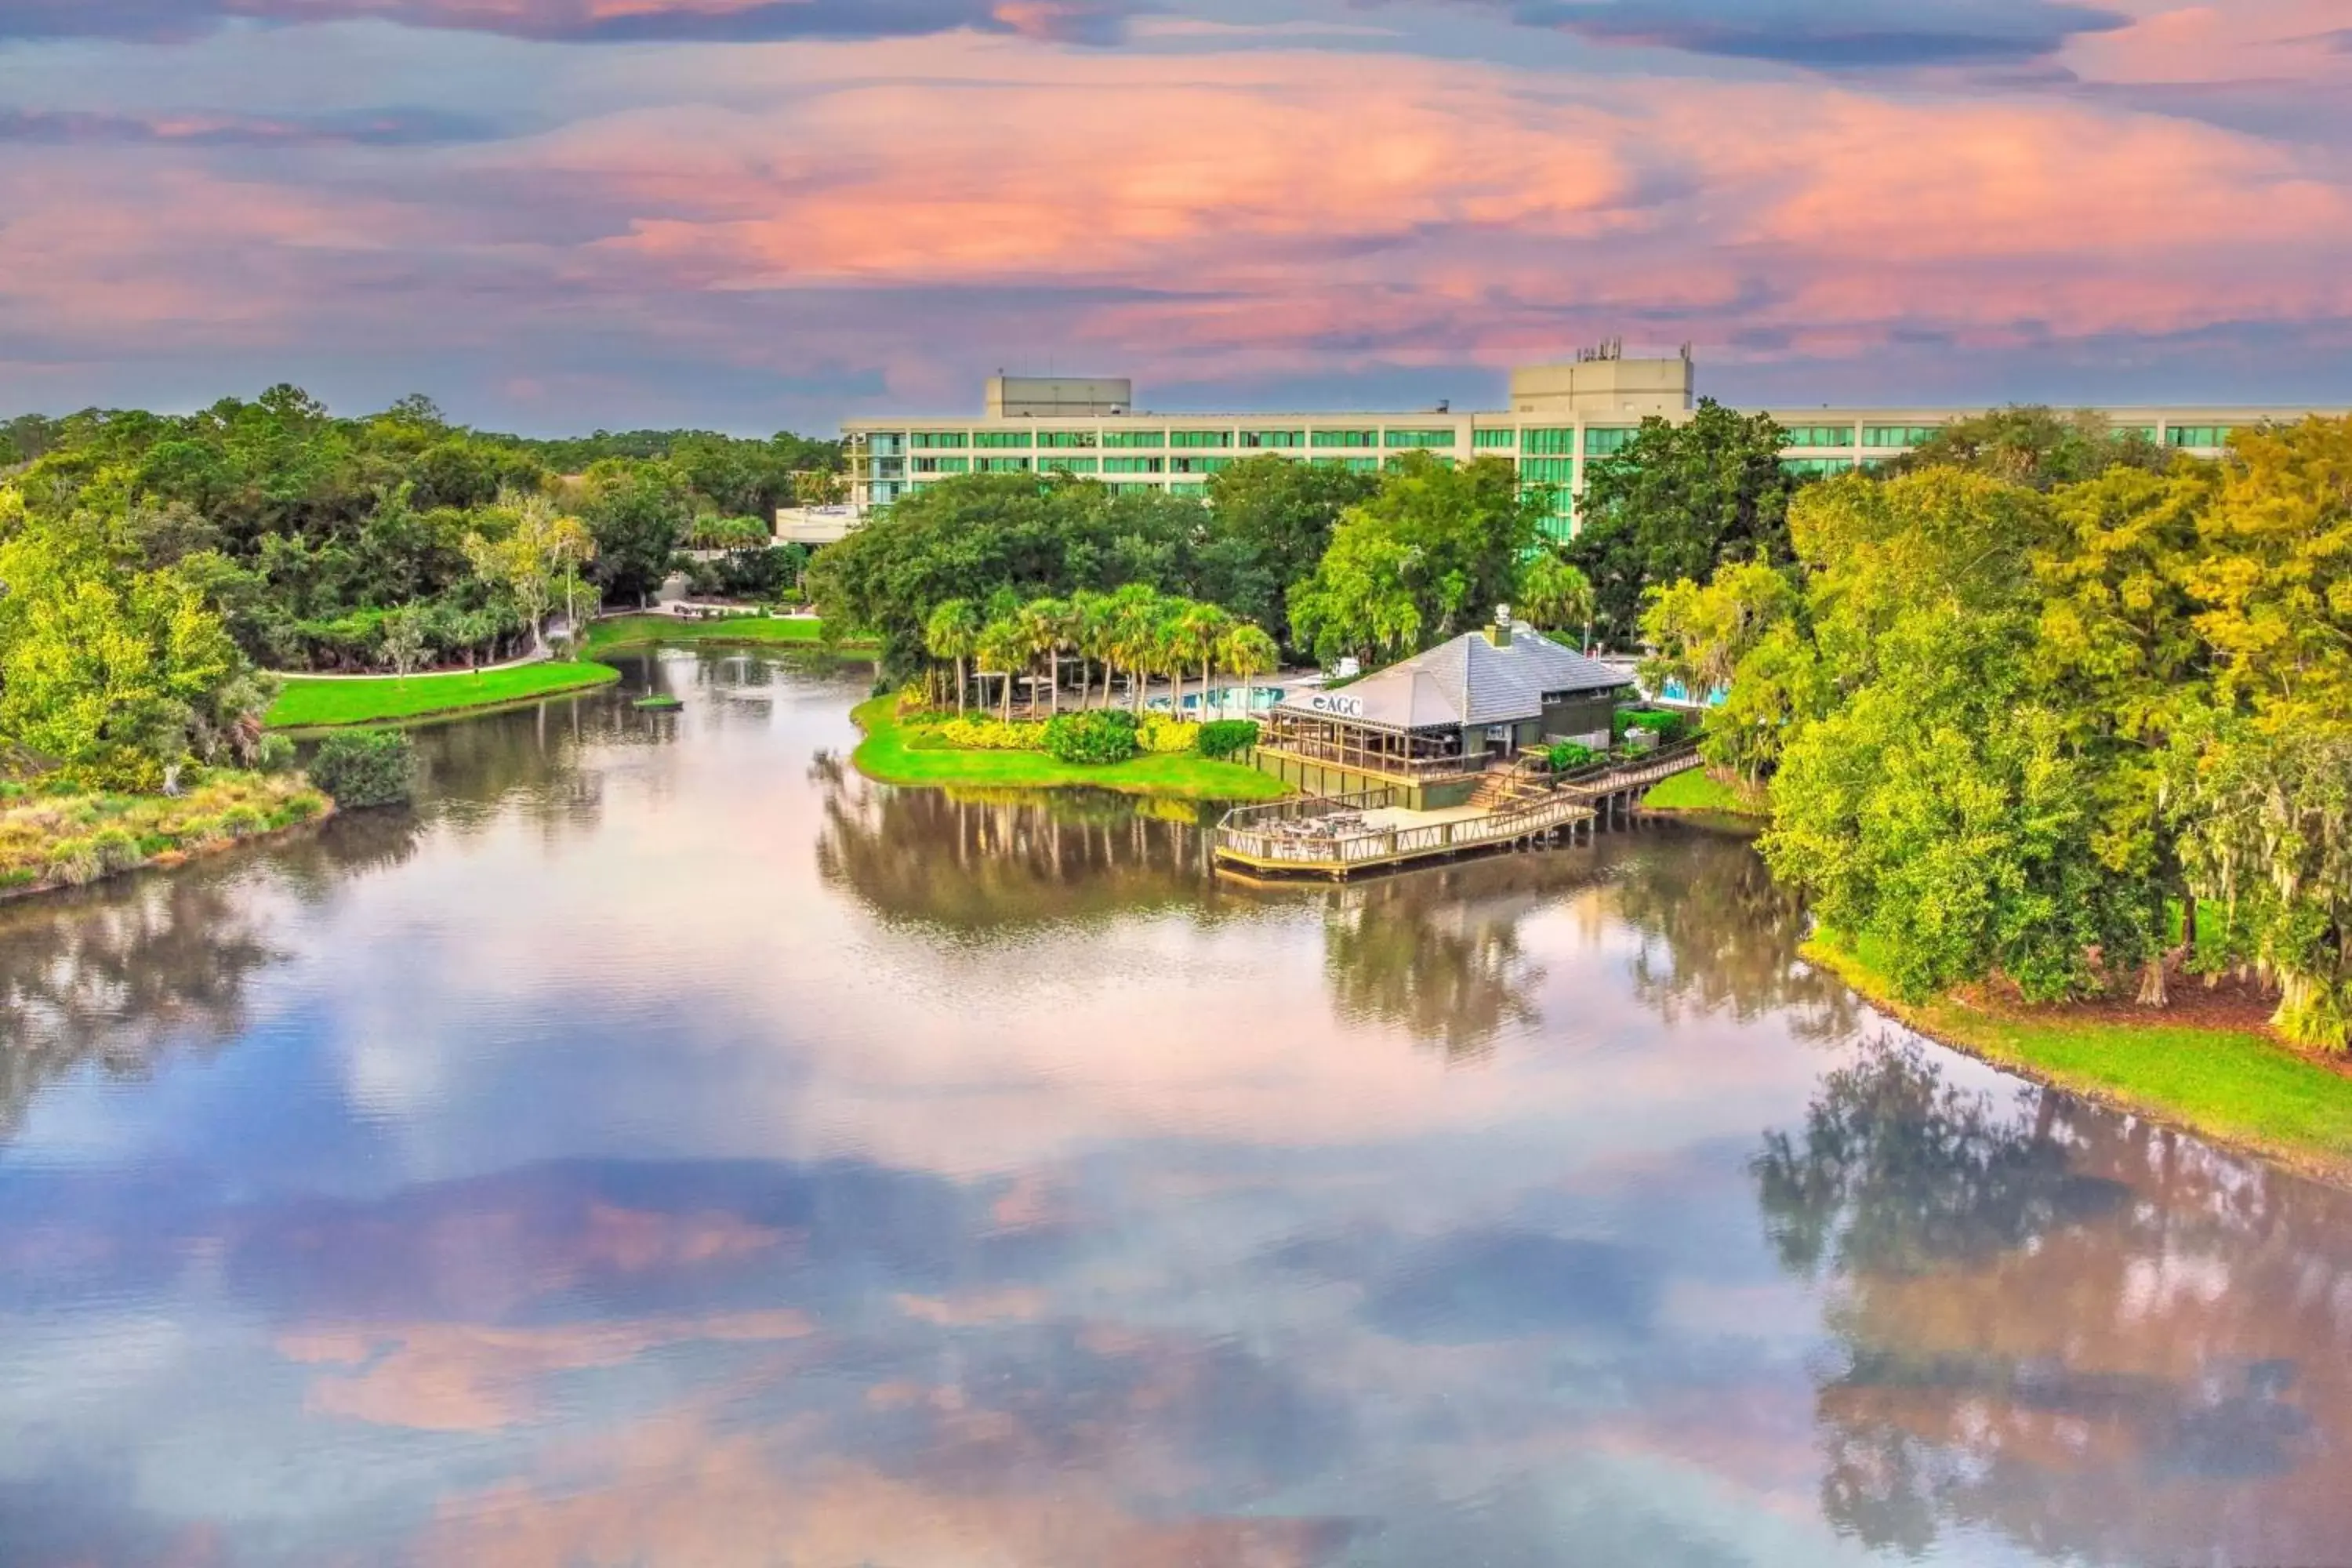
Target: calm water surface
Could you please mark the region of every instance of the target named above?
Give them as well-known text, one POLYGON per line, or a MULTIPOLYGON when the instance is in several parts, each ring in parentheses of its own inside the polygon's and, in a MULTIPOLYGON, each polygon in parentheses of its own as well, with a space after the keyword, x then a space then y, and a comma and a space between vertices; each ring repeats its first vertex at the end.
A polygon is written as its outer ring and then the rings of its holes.
POLYGON ((1677 828, 1340 889, 1219 886, 1190 813, 1097 799, 959 798, 869 786, 841 762, 865 678, 703 651, 633 669, 687 696, 676 716, 599 698, 425 731, 430 799, 415 814, 354 816, 304 841, 0 917, 0 1563, 27 1565, 416 1564, 1022 1568, 1486 1564, 2352 1563, 2352 1201, 1907 1042, 1793 957, 1799 921, 1739 841, 1677 828))

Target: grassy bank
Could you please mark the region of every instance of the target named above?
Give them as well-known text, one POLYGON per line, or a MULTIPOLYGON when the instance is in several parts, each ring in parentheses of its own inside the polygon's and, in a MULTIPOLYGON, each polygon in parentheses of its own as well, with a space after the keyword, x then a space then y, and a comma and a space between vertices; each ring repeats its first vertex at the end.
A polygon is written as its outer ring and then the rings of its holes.
POLYGON ((1762 799, 1710 775, 1706 770, 1695 770, 1668 777, 1654 786, 1642 801, 1643 810, 1712 813, 1763 818, 1767 814, 1762 799))
POLYGON ((1047 788, 1084 785, 1133 794, 1195 800, 1268 800, 1288 793, 1281 782, 1252 767, 1186 754, 1149 755, 1106 766, 1069 765, 1039 752, 968 751, 925 744, 922 734, 899 721, 894 696, 869 699, 851 713, 866 735, 852 760, 867 777, 894 784, 1047 788))
MULTIPOLYGON (((814 648, 824 645, 822 624, 814 620, 746 616, 710 620, 688 620, 670 616, 648 614, 616 616, 592 623, 583 645, 583 652, 591 658, 602 652, 673 643, 703 641, 737 644, 788 644, 814 648)), ((856 650, 872 645, 852 638, 832 646, 856 650)))
POLYGON ((463 671, 414 675, 404 679, 343 679, 289 677, 268 717, 269 727, 283 729, 320 728, 416 719, 592 689, 618 680, 618 672, 610 667, 592 662, 550 661, 482 672, 463 671))
POLYGON ((169 865, 320 819, 331 813, 331 802, 299 775, 215 773, 180 797, 71 793, 37 793, 20 786, 0 786, 0 899, 79 885, 148 866, 169 865))
POLYGON ((1860 954, 1831 937, 1818 937, 1804 948, 1807 958, 1835 973, 1880 1007, 1927 1036, 2021 1074, 2337 1180, 2352 1179, 2352 1077, 2334 1065, 2289 1049, 2257 1027, 2208 1027, 2175 1022, 2123 1022, 2096 1009, 2027 1007, 1972 994, 1913 1006, 1895 1000, 1895 987, 1863 951, 1860 954))

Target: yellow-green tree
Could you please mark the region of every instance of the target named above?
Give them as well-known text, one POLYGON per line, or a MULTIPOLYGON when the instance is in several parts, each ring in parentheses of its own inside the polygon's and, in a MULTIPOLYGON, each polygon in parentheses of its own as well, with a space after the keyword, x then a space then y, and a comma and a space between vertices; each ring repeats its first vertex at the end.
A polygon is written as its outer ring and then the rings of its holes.
POLYGON ((477 575, 507 590, 525 620, 534 650, 540 646, 542 626, 560 583, 576 583, 578 568, 595 558, 596 545, 591 531, 580 519, 564 513, 545 494, 508 491, 489 511, 493 530, 467 534, 464 551, 477 575))

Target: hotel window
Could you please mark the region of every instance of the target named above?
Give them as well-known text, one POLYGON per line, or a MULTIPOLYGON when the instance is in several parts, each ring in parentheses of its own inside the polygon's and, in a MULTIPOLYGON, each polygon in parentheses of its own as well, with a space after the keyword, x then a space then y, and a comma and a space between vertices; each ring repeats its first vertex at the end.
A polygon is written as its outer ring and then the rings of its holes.
POLYGON ((1620 451, 1632 441, 1638 430, 1634 427, 1587 426, 1584 433, 1584 451, 1589 456, 1610 456, 1620 451))
POLYGON ((911 460, 912 471, 918 474, 962 474, 969 470, 970 459, 963 458, 916 458, 911 460))
POLYGON ((1337 468, 1350 472, 1377 472, 1381 465, 1380 459, 1373 458, 1318 457, 1311 459, 1312 466, 1337 468))
POLYGON ((1233 446, 1233 433, 1229 430, 1180 430, 1170 432, 1169 446, 1179 448, 1224 448, 1233 446))
POLYGON ((1010 458, 983 458, 975 459, 977 470, 983 472, 1024 472, 1030 470, 1031 461, 1027 457, 1010 458))
POLYGON ((1042 457, 1037 460, 1040 471, 1055 471, 1073 474, 1092 474, 1097 471, 1098 460, 1091 457, 1042 457))
POLYGON ((1318 429, 1312 433, 1311 445, 1317 448, 1372 447, 1378 446, 1378 432, 1369 429, 1318 429))
POLYGON ((1851 472, 1855 467, 1854 460, 1848 458, 1782 458, 1780 466, 1784 472, 1796 477, 1830 477, 1851 472))
POLYGON ((1096 432, 1089 430, 1070 430, 1066 431, 1039 431, 1036 436, 1036 445, 1042 448, 1094 448, 1097 443, 1096 432))
POLYGON ((1160 473, 1163 468, 1163 459, 1158 457, 1107 457, 1102 461, 1102 471, 1106 473, 1160 473))
POLYGON ((903 474, 905 459, 900 458, 877 458, 870 461, 871 477, 877 479, 900 478, 903 474))
POLYGON ((1786 432, 1788 447, 1794 448, 1851 447, 1854 443, 1854 427, 1850 426, 1801 426, 1789 427, 1786 432))
POLYGON ((1570 486, 1574 482, 1574 459, 1570 458, 1522 458, 1519 464, 1519 474, 1523 483, 1570 486))
POLYGON ((1570 456, 1576 451, 1576 432, 1571 428, 1559 427, 1556 428, 1526 428, 1521 433, 1520 448, 1523 454, 1545 456, 1570 456))
POLYGON ((1031 432, 1024 430, 984 430, 972 433, 972 446, 979 448, 1028 448, 1032 444, 1031 432))
POLYGON ((909 447, 915 449, 964 449, 968 443, 968 432, 917 431, 909 436, 909 447))
POLYGON ((1385 432, 1385 445, 1391 449, 1424 449, 1435 447, 1453 447, 1455 444, 1455 435, 1453 429, 1391 428, 1385 432))
POLYGON ((1101 444, 1107 448, 1160 448, 1165 447, 1167 433, 1163 430, 1110 430, 1104 433, 1101 444))
POLYGON ((1223 457, 1175 457, 1169 459, 1168 468, 1171 473, 1208 474, 1222 471, 1232 464, 1234 458, 1223 457))
POLYGON ((902 454, 906 447, 906 436, 902 433, 874 433, 867 436, 867 450, 870 457, 895 457, 902 454))
POLYGON ((1926 444, 1940 433, 1940 426, 1864 426, 1862 431, 1862 445, 1866 447, 1885 448, 1908 448, 1926 444))
POLYGON ((1108 483, 1107 488, 1115 495, 1150 493, 1159 490, 1161 487, 1150 482, 1123 481, 1108 483))
POLYGON ((2173 447, 2218 449, 2226 446, 2234 427, 2227 426, 2168 426, 2165 434, 2166 444, 2173 447))
POLYGON ((1289 449, 1301 447, 1306 445, 1306 433, 1301 430, 1243 430, 1240 434, 1240 445, 1244 448, 1289 449))
POLYGON ((1171 482, 1166 487, 1168 493, 1200 500, 1206 499, 1208 485, 1199 482, 1171 482))
POLYGON ((1475 450, 1495 450, 1514 448, 1518 445, 1517 429, 1508 427, 1489 427, 1474 429, 1473 445, 1475 450))

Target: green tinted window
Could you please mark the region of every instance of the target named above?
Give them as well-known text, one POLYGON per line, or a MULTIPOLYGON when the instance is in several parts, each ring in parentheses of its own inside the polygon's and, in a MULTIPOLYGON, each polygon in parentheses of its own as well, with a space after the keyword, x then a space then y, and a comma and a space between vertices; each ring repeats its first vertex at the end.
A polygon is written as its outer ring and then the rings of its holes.
POLYGON ((1301 430, 1243 430, 1240 434, 1240 445, 1246 448, 1286 449, 1303 447, 1306 443, 1306 433, 1301 430))
POLYGON ((1110 430, 1104 433, 1101 445, 1108 448, 1159 448, 1165 446, 1167 433, 1163 430, 1110 430))
POLYGON ((1784 472, 1800 477, 1827 477, 1848 473, 1855 468, 1853 460, 1847 458, 1783 458, 1780 465, 1784 472))
POLYGON ((1373 447, 1378 444, 1377 431, 1367 429, 1318 429, 1313 432, 1311 441, 1313 447, 1322 448, 1373 447))
POLYGON ((1032 443, 1031 433, 1025 429, 1013 430, 983 430, 972 433, 972 446, 981 448, 1028 448, 1032 443))
POLYGON ((2165 433, 2166 444, 2175 447, 2207 448, 2220 448, 2225 447, 2234 427, 2226 426, 2169 426, 2165 433))
POLYGON ((909 436, 908 444, 911 449, 962 449, 968 445, 968 436, 966 432, 916 431, 909 436))
POLYGON ((1797 448, 1846 447, 1854 445, 1854 427, 1848 426, 1821 425, 1791 426, 1787 429, 1787 447, 1797 448))
POLYGON ((1385 446, 1391 449, 1450 447, 1455 444, 1454 432, 1451 429, 1409 428, 1391 428, 1385 431, 1385 446))
POLYGON ((1038 467, 1041 470, 1088 474, 1097 472, 1099 459, 1090 457, 1084 458, 1055 456, 1038 458, 1038 467))
POLYGON ((1571 456, 1576 450, 1576 433, 1572 428, 1526 428, 1521 433, 1520 448, 1523 454, 1571 456))
POLYGON ((1482 427, 1473 431, 1473 449, 1481 450, 1510 449, 1517 446, 1517 433, 1516 429, 1506 427, 1482 427))
POLYGON ((1102 459, 1102 471, 1106 473, 1158 473, 1162 471, 1163 459, 1158 457, 1108 457, 1102 459))
POLYGON ((1940 432, 1940 426, 1864 426, 1862 431, 1862 445, 1866 447, 1906 448, 1923 445, 1931 440, 1940 432))
POLYGON ((1116 495, 1149 493, 1158 490, 1160 487, 1150 482, 1125 481, 1121 482, 1108 482, 1106 487, 1116 495))
POLYGON ((1629 444, 1638 432, 1634 427, 1588 426, 1584 433, 1584 451, 1588 456, 1603 456, 1614 454, 1629 444))
POLYGON ((1202 482, 1171 482, 1166 488, 1170 494, 1185 496, 1196 499, 1203 499, 1207 496, 1208 486, 1202 482))
POLYGON ((971 460, 962 457, 946 458, 917 458, 911 460, 913 471, 918 474, 960 474, 968 471, 971 460))
POLYGON ((1532 484, 1572 485, 1574 479, 1574 459, 1570 458, 1523 458, 1519 464, 1519 473, 1523 482, 1532 484))
POLYGON ((1036 445, 1042 448, 1093 448, 1097 444, 1097 434, 1091 430, 1071 430, 1067 431, 1039 431, 1036 436, 1036 445))
POLYGON ((1234 458, 1223 457, 1175 457, 1169 459, 1168 469, 1172 473, 1206 474, 1219 472, 1230 466, 1234 458))
POLYGON ((1027 471, 1030 468, 1030 459, 1025 457, 1012 458, 985 458, 975 459, 977 470, 984 472, 1015 472, 1027 471))
POLYGON ((1233 433, 1228 430, 1176 430, 1170 433, 1169 444, 1171 447, 1185 448, 1223 448, 1233 446, 1233 433))

